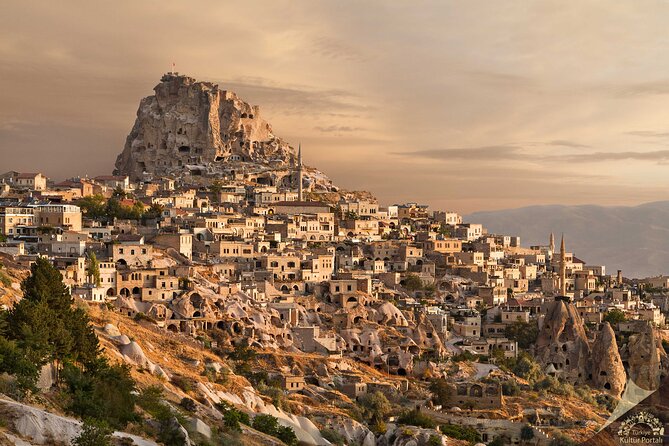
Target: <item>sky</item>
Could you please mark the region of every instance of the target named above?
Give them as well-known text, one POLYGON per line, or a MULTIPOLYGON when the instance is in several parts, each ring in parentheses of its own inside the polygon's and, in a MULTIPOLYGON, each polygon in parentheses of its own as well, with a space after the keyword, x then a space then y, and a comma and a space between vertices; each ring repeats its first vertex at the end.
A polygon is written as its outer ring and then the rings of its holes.
POLYGON ((110 173, 132 126, 140 99, 149 94, 174 61, 178 72, 216 83, 258 106, 277 134, 294 145, 301 141, 306 164, 320 168, 341 188, 372 191, 384 205, 412 201, 464 213, 540 204, 630 205, 669 198, 669 1, 529 1, 342 1, 176 1, 160 0, 100 2, 82 1, 43 2, 4 0, 0 20, 0 170, 41 171, 53 179, 110 173))

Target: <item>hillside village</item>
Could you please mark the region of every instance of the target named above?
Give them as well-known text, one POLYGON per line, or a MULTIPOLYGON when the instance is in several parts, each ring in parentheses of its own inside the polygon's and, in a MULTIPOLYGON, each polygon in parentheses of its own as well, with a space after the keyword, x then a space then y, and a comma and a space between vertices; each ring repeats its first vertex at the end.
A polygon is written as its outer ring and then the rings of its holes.
MULTIPOLYGON (((191 397, 200 406, 183 444, 205 444, 221 414, 216 412, 222 400, 249 414, 271 413, 304 444, 394 445, 499 444, 565 444, 585 440, 656 390, 669 369, 664 318, 669 310, 669 277, 630 279, 587 262, 588 252, 577 252, 566 237, 546 234, 546 245, 524 247, 514 234, 496 234, 450 210, 432 209, 418 202, 381 206, 370 193, 341 190, 318 170, 304 165, 301 152, 274 136, 268 124, 256 122, 259 111, 227 91, 169 72, 157 87, 155 99, 142 101, 137 121, 112 175, 53 181, 42 174, 11 171, 0 175, 1 301, 8 309, 22 296, 18 285, 38 257, 46 257, 60 272, 71 294, 88 308, 107 355, 132 366, 139 384, 164 383, 176 398, 191 397), (220 134, 207 134, 199 118, 186 119, 180 114, 201 113, 203 100, 232 103, 221 108, 220 134), (386 399, 392 409, 376 416, 358 415, 372 397, 386 399), (198 382, 194 385, 178 387, 185 377, 198 382), (170 117, 148 122, 145 115, 170 117), (182 97, 196 102, 187 107, 182 97)), ((263 444, 261 433, 245 426, 241 444, 263 444)), ((27 444, 45 444, 23 432, 27 444)))

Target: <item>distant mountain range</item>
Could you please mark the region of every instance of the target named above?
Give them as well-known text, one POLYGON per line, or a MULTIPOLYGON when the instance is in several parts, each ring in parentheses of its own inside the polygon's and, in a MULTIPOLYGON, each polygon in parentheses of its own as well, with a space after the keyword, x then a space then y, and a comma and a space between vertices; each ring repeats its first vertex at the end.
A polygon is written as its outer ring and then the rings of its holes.
POLYGON ((551 231, 555 234, 556 245, 559 246, 560 236, 564 232, 567 251, 589 264, 606 264, 608 274, 615 274, 617 269, 622 269, 624 277, 639 278, 669 273, 669 201, 660 201, 632 207, 608 207, 592 205, 572 206, 551 205, 543 206, 533 206, 515 209, 483 212, 477 212, 464 217, 467 222, 482 223, 490 232, 520 236, 522 245, 527 246, 539 244, 547 245, 551 231))

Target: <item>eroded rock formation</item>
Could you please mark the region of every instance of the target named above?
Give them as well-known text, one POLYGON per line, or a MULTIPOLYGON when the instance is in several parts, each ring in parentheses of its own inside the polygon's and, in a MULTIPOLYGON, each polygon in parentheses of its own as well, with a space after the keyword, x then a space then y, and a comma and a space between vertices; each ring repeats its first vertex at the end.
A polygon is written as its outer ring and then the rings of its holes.
POLYGON ((591 364, 591 368, 592 384, 596 387, 602 389, 619 398, 624 389, 626 382, 626 373, 620 355, 614 332, 609 323, 605 322, 601 330, 597 335, 592 347, 591 364))
POLYGON ((661 354, 663 351, 661 344, 658 340, 650 323, 644 325, 644 329, 639 333, 631 335, 627 346, 629 370, 630 377, 635 384, 644 389, 649 390, 656 390, 659 386, 662 369, 661 354))
POLYGON ((588 376, 588 362, 590 355, 590 351, 582 320, 573 305, 562 300, 556 300, 550 304, 540 330, 536 345, 537 360, 543 365, 545 369, 554 370, 556 375, 572 383, 584 383, 588 376))
POLYGON ((154 88, 155 94, 141 100, 134 126, 127 138, 123 152, 117 157, 115 173, 129 175, 133 180, 141 178, 144 172, 155 175, 166 175, 172 173, 189 171, 196 176, 218 165, 243 161, 280 166, 289 166, 295 159, 295 152, 287 143, 274 135, 270 124, 261 118, 259 108, 243 101, 233 92, 219 89, 218 85, 207 82, 199 82, 192 78, 174 73, 168 73, 162 77, 161 82, 154 88))

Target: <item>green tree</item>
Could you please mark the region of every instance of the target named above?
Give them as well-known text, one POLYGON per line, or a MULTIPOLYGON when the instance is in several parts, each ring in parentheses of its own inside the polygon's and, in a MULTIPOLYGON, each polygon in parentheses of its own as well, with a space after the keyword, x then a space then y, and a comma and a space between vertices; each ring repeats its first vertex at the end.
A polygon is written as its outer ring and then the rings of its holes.
POLYGON ((275 436, 287 445, 290 446, 297 446, 298 440, 296 435, 293 429, 287 426, 279 426, 275 436))
POLYGON ((472 444, 476 443, 481 441, 481 437, 478 431, 471 427, 467 426, 463 426, 451 424, 445 424, 440 426, 441 433, 449 437, 455 438, 455 439, 467 441, 472 444))
POLYGON ((154 203, 143 213, 142 218, 143 220, 150 219, 160 219, 164 210, 164 206, 160 205, 161 204, 154 203))
POLYGON ((338 432, 333 429, 325 428, 320 431, 321 436, 332 444, 338 446, 342 446, 346 444, 346 438, 338 432))
POLYGON ((438 233, 444 237, 448 238, 452 237, 452 227, 449 225, 445 223, 441 223, 439 228, 438 233))
POLYGON ((252 425, 253 428, 261 432, 273 435, 276 431, 278 427, 278 419, 272 415, 266 414, 260 414, 255 416, 252 425))
POLYGON ((428 415, 416 409, 404 412, 398 417, 397 422, 400 424, 409 425, 418 427, 429 428, 433 428, 437 425, 434 419, 428 415))
POLYGON ((271 415, 265 414, 259 414, 254 418, 252 427, 257 430, 280 439, 282 441, 289 446, 296 446, 298 443, 297 436, 292 428, 280 425, 277 418, 271 415))
POLYGON ((99 263, 95 253, 91 252, 89 256, 89 261, 87 269, 87 274, 91 283, 94 283, 96 287, 100 287, 101 282, 100 273, 99 263))
POLYGON ((72 441, 72 446, 112 446, 112 435, 113 431, 106 423, 94 420, 86 420, 83 425, 81 433, 72 441))
POLYGON ((99 353, 99 346, 97 338, 89 322, 87 314, 83 310, 73 308, 73 300, 67 288, 63 283, 61 273, 45 258, 39 258, 31 267, 31 273, 22 283, 24 298, 16 304, 8 314, 8 338, 16 341, 28 358, 38 368, 51 361, 59 370, 66 361, 86 366, 95 364, 99 353))
POLYGON ((528 441, 533 439, 534 437, 534 429, 529 425, 524 425, 521 429, 520 435, 521 439, 521 440, 528 441))
POLYGON ((613 308, 607 312, 603 319, 604 321, 608 322, 613 326, 617 325, 618 323, 626 321, 626 317, 625 313, 621 310, 616 308, 613 308))
POLYGON ((403 282, 404 282, 404 286, 407 290, 412 291, 416 291, 422 289, 423 285, 422 281, 421 281, 420 277, 415 274, 408 274, 405 278, 403 282))
POLYGON ((534 382, 540 379, 543 375, 541 368, 537 362, 526 352, 521 352, 512 365, 511 370, 515 375, 528 381, 534 382))
POLYGON ((137 419, 134 409, 136 398, 134 394, 136 385, 131 377, 128 365, 109 365, 104 360, 94 370, 84 371, 70 364, 63 369, 63 376, 71 397, 71 401, 67 408, 70 412, 81 417, 103 420, 116 429, 121 429, 129 422, 137 419))
POLYGON ((536 321, 529 322, 517 321, 506 326, 505 331, 505 336, 510 339, 518 342, 518 347, 521 349, 526 350, 536 343, 539 331, 536 321))
POLYGON ((384 394, 379 391, 378 391, 364 395, 359 398, 359 404, 365 417, 369 420, 370 424, 372 424, 383 421, 390 412, 392 408, 390 403, 384 394))
POLYGON ((101 194, 96 194, 96 195, 85 197, 77 201, 77 205, 81 208, 83 216, 92 219, 99 219, 106 216, 106 199, 101 194))
POLYGON ((508 439, 505 435, 500 435, 496 437, 492 440, 492 441, 488 443, 488 446, 504 446, 510 443, 508 439))
POLYGON ((121 186, 117 186, 114 190, 112 194, 112 197, 117 199, 121 199, 121 200, 126 198, 127 194, 125 191, 121 186))
POLYGON ((432 392, 432 400, 435 404, 444 406, 445 407, 448 405, 452 394, 452 389, 448 382, 444 378, 440 378, 433 381, 432 382, 429 387, 430 392, 432 392))
POLYGON ((223 183, 219 180, 215 180, 209 187, 209 192, 211 193, 212 197, 212 202, 217 204, 220 203, 220 195, 223 187, 223 183))

